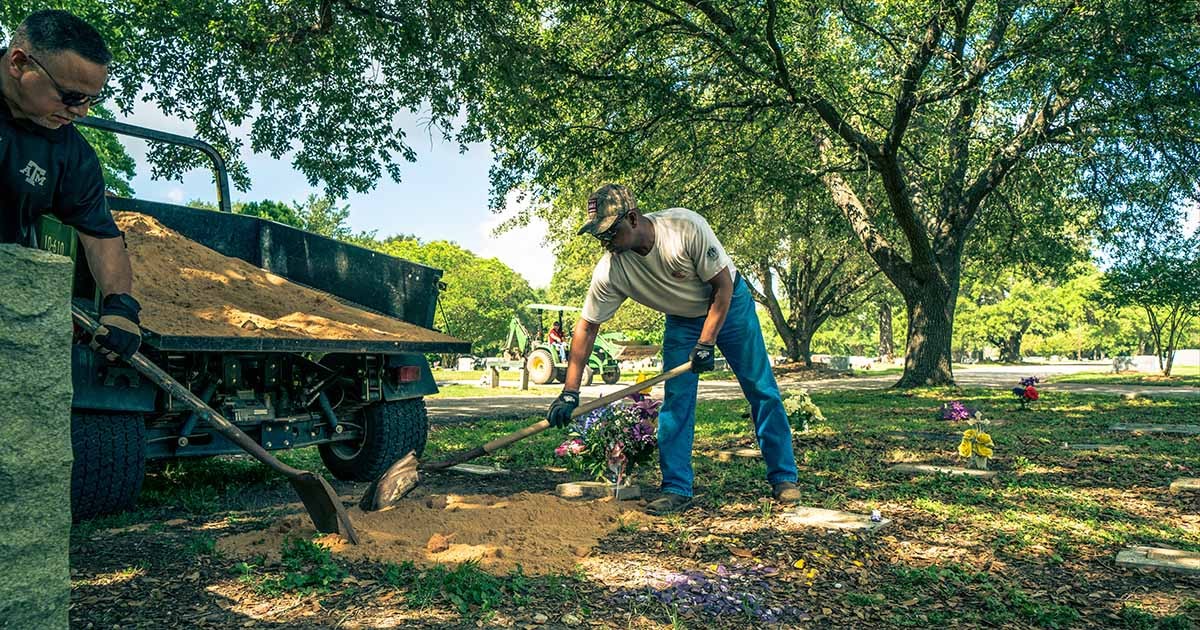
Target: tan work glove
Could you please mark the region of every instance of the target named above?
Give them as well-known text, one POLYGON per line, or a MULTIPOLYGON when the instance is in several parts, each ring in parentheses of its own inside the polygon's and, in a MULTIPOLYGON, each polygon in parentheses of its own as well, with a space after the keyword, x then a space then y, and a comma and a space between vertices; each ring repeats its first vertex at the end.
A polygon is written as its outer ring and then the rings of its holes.
POLYGON ((99 326, 93 335, 90 346, 111 362, 119 357, 129 360, 141 345, 141 334, 139 314, 141 309, 140 304, 129 294, 110 294, 104 298, 100 311, 99 326))

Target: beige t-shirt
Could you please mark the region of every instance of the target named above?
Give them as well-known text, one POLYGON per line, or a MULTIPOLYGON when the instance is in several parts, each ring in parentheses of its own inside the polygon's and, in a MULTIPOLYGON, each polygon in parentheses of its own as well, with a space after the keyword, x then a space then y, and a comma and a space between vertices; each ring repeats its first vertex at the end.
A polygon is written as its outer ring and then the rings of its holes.
POLYGON ((736 279, 736 268, 706 220, 695 212, 680 207, 644 215, 654 225, 655 241, 652 249, 645 257, 631 250, 617 254, 607 252, 594 269, 589 290, 583 305, 582 318, 597 324, 610 320, 627 297, 665 314, 687 317, 701 317, 707 314, 710 304, 711 286, 707 283, 722 269, 728 267, 732 278, 736 279))

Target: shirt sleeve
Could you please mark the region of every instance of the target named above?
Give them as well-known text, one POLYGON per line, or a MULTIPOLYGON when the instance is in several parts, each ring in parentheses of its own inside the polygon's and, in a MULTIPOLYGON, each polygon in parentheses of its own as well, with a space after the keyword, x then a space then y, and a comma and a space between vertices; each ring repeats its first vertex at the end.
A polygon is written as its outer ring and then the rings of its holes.
POLYGON ((693 213, 694 232, 689 240, 687 250, 694 263, 697 276, 702 282, 708 282, 723 269, 728 267, 732 275, 734 268, 733 262, 726 252, 708 223, 701 215, 693 213))
POLYGON ((616 288, 610 280, 611 260, 611 254, 606 254, 597 265, 593 272, 589 289, 583 304, 581 317, 594 324, 601 324, 611 319, 627 296, 616 288))
POLYGON ((122 236, 122 232, 118 228, 107 205, 104 181, 98 158, 81 136, 78 141, 82 144, 74 162, 75 167, 66 171, 60 180, 55 203, 51 211, 58 219, 83 233, 96 238, 116 238, 122 236))

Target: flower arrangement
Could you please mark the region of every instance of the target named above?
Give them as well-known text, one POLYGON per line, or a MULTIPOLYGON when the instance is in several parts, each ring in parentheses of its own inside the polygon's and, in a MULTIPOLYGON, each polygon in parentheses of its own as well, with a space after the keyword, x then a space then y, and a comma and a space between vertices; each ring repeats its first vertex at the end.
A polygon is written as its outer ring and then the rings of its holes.
POLYGON ((995 444, 991 436, 982 429, 982 417, 980 417, 974 427, 965 431, 958 448, 960 456, 969 459, 968 467, 975 469, 988 470, 988 460, 993 456, 995 444))
POLYGON ((1012 388, 1012 392, 1019 400, 1023 410, 1027 405, 1039 399, 1039 393, 1034 385, 1041 381, 1036 377, 1028 377, 1019 380, 1021 386, 1012 388))
POLYGON ((599 481, 606 477, 618 487, 627 484, 627 480, 636 466, 649 460, 657 445, 655 422, 662 402, 636 393, 628 398, 578 417, 569 428, 569 437, 554 450, 557 456, 566 458, 599 481))
POLYGON ((982 412, 974 408, 965 406, 962 402, 956 400, 943 404, 939 413, 939 419, 947 421, 963 421, 971 419, 982 420, 982 412))
POLYGON ((783 406, 794 431, 802 432, 810 430, 810 422, 824 422, 825 419, 820 409, 812 400, 805 389, 787 391, 783 400, 783 406))

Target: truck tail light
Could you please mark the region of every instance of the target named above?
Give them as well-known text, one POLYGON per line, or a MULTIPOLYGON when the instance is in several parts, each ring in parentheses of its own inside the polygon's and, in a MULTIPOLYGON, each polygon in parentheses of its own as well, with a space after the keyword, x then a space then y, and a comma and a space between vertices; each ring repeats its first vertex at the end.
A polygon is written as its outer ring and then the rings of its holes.
POLYGON ((421 376, 421 370, 420 366, 402 366, 400 367, 392 368, 393 377, 396 383, 412 383, 420 380, 421 376))

